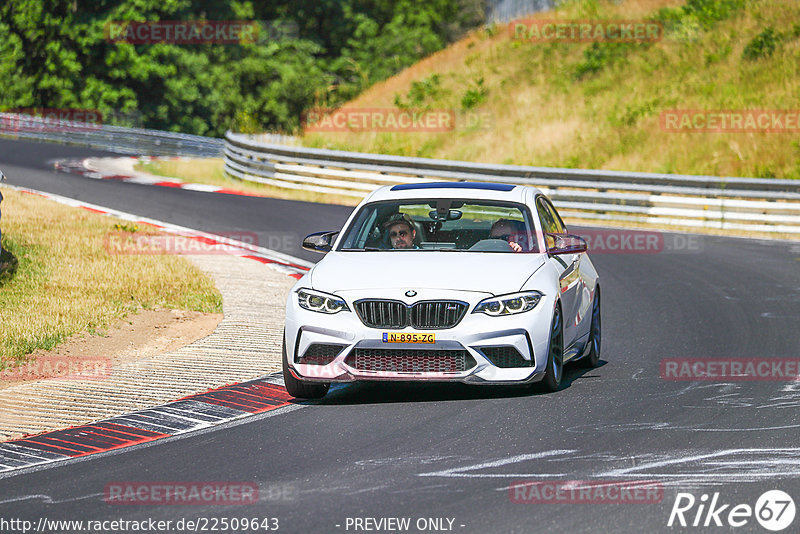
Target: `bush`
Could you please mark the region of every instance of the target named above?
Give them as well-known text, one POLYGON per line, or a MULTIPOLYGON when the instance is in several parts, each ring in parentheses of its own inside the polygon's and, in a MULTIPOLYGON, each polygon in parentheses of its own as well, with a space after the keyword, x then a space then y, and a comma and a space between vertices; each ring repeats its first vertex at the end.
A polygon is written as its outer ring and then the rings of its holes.
POLYGON ((619 59, 624 58, 634 45, 627 43, 601 43, 595 42, 583 52, 584 60, 574 67, 573 75, 576 80, 581 79, 587 75, 596 73, 619 59))
POLYGON ((688 0, 686 5, 683 7, 685 14, 696 18, 701 24, 707 28, 719 21, 724 20, 730 17, 736 12, 745 6, 745 0, 688 0))
POLYGON ((659 22, 667 29, 672 29, 681 25, 683 19, 684 13, 683 9, 677 8, 662 8, 656 13, 655 20, 659 22))
POLYGON ((752 61, 764 57, 770 57, 775 50, 780 39, 780 36, 770 26, 751 40, 745 47, 742 55, 743 59, 752 61))
POLYGON ((424 108, 425 102, 433 100, 441 93, 440 78, 439 74, 435 74, 418 81, 413 81, 404 101, 401 95, 395 93, 394 102, 395 106, 401 109, 408 109, 412 108, 417 109, 424 108))
POLYGON ((777 176, 773 169, 768 165, 762 165, 758 164, 760 165, 756 165, 754 172, 756 178, 776 178, 777 176))
POLYGON ((662 23, 666 30, 674 33, 685 34, 692 34, 695 27, 708 29, 715 23, 728 18, 745 6, 745 0, 688 0, 686 5, 678 8, 661 8, 656 15, 656 20, 662 23))
POLYGON ((484 85, 484 79, 482 77, 475 82, 475 86, 468 89, 462 98, 461 105, 463 110, 468 110, 473 108, 485 101, 489 91, 484 85))

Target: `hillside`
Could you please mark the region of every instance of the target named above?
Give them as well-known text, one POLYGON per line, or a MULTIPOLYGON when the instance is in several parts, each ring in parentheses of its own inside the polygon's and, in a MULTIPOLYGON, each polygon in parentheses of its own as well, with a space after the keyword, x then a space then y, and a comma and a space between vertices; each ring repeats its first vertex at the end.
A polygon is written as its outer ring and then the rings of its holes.
POLYGON ((440 158, 528 165, 737 176, 800 178, 800 128, 788 113, 775 132, 756 127, 724 132, 666 131, 661 115, 672 110, 726 110, 749 113, 764 110, 800 110, 800 3, 790 0, 638 0, 621 2, 584 0, 531 18, 541 20, 656 20, 663 26, 663 36, 655 42, 614 43, 538 42, 515 37, 507 26, 480 30, 372 88, 348 104, 348 108, 383 109, 401 107, 455 112, 457 128, 444 132, 341 132, 307 133, 303 142, 308 146, 440 158))

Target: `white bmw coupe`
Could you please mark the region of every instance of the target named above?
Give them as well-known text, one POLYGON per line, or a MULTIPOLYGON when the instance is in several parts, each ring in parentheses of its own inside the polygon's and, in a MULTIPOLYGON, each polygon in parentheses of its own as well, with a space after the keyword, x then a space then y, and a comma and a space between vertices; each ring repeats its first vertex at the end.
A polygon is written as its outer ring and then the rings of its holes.
POLYGON ((451 182, 385 186, 371 193, 352 213, 342 231, 314 233, 304 240, 304 248, 327 253, 293 288, 287 301, 283 353, 283 376, 288 393, 299 398, 323 398, 332 382, 379 380, 402 381, 455 381, 473 384, 539 384, 546 392, 559 389, 565 363, 575 359, 590 367, 599 364, 601 328, 599 277, 586 252, 586 242, 568 231, 549 199, 536 188, 495 183, 451 182))

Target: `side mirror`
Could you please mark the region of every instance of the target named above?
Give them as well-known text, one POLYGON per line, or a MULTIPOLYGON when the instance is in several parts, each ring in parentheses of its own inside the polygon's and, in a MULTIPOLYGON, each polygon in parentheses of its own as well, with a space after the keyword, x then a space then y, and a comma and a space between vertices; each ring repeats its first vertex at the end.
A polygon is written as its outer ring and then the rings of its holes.
POLYGON ((548 253, 552 255, 567 254, 574 254, 586 252, 588 248, 587 242, 582 237, 572 234, 564 234, 546 233, 545 238, 548 253))
POLYGON ((302 247, 307 250, 315 252, 326 253, 332 250, 332 243, 334 238, 340 231, 328 231, 326 232, 319 232, 310 234, 303 240, 302 247))

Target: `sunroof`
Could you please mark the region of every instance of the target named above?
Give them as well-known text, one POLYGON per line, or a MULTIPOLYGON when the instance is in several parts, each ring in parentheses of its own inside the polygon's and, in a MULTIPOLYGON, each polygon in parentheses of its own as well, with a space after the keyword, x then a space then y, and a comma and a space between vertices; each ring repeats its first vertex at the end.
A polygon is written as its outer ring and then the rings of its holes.
POLYGON ((484 182, 430 182, 432 183, 410 184, 399 184, 392 187, 391 190, 396 191, 423 189, 445 188, 460 189, 473 189, 499 191, 510 191, 516 186, 507 184, 484 182))

